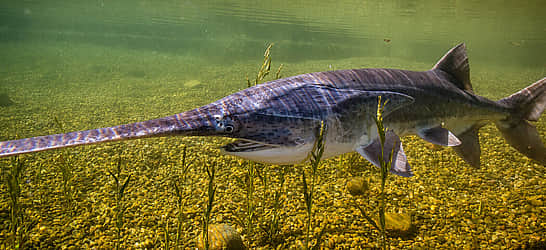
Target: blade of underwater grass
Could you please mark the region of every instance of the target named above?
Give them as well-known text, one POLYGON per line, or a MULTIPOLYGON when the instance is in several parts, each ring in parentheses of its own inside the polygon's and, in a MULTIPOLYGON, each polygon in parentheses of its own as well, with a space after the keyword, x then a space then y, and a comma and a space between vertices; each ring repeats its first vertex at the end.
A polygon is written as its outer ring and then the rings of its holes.
MULTIPOLYGON (((302 169, 302 177, 303 187, 304 201, 306 205, 307 221, 305 231, 305 239, 304 248, 309 250, 310 236, 310 229, 312 228, 314 220, 313 203, 314 194, 318 169, 321 163, 321 159, 323 155, 324 151, 324 137, 326 130, 326 125, 324 121, 321 121, 320 127, 318 132, 316 141, 310 154, 311 177, 311 181, 309 184, 305 173, 305 169, 302 169)), ((315 244, 312 248, 314 249, 320 247, 320 239, 317 235, 315 244)), ((323 232, 324 228, 320 231, 323 232)))

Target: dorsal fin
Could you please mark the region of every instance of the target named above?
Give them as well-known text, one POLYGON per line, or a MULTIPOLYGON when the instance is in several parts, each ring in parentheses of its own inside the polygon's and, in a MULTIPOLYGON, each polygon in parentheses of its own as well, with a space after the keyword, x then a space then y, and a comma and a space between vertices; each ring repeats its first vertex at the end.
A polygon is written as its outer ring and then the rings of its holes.
POLYGON ((441 70, 448 74, 452 76, 455 80, 454 84, 461 89, 469 91, 473 91, 472 86, 470 81, 469 68, 468 58, 466 52, 466 47, 464 43, 461 43, 450 50, 439 60, 433 68, 433 70, 441 70))

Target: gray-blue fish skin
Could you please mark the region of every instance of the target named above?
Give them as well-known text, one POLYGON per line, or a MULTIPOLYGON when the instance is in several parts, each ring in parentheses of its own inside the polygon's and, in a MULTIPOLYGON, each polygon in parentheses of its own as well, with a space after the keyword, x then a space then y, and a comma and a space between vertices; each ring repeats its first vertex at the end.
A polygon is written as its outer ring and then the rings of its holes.
MULTIPOLYGON (((199 108, 167 117, 136 123, 85 131, 0 142, 0 157, 64 147, 146 137, 179 135, 186 136, 220 136, 241 139, 224 147, 226 153, 257 161, 280 164, 298 163, 306 159, 313 145, 322 120, 327 125, 325 157, 330 157, 355 150, 367 157, 375 157, 377 150, 368 146, 378 139, 374 121, 378 97, 388 100, 384 116, 384 123, 392 132, 392 141, 398 143, 398 135, 418 134, 426 140, 436 142, 445 138, 459 155, 472 165, 479 164, 479 145, 477 139, 477 129, 489 122, 495 122, 505 136, 510 137, 510 128, 541 115, 546 102, 545 78, 517 93, 498 102, 492 101, 474 94, 469 80, 468 63, 464 44, 460 44, 447 53, 432 70, 421 72, 392 69, 357 69, 310 73, 272 81, 246 89, 199 108), (532 118, 517 114, 523 112, 532 114, 532 118), (467 139, 460 141, 459 136, 467 139)), ((526 155, 540 162, 546 162, 541 153, 546 151, 540 139, 511 139, 510 144, 526 155)), ((399 150, 398 166, 392 166, 392 171, 403 176, 412 176, 401 145, 393 145, 392 149, 399 150)), ((531 131, 528 137, 536 137, 531 131)))

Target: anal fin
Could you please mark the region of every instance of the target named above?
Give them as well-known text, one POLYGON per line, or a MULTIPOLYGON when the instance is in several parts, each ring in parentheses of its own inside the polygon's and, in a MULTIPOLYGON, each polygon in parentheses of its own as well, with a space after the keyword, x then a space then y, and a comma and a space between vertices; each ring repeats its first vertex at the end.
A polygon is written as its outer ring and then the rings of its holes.
POLYGON ((479 125, 475 125, 470 128, 457 136, 460 140, 462 144, 453 147, 454 151, 466 162, 470 165, 477 168, 480 166, 480 159, 481 151, 479 141, 478 131, 481 126, 479 125))
MULTIPOLYGON (((388 130, 385 135, 385 141, 383 154, 383 158, 387 162, 392 151, 393 154, 390 172, 404 177, 409 177, 413 176, 411 169, 404 152, 400 138, 392 131, 388 130)), ((381 151, 381 144, 379 139, 375 139, 372 143, 366 146, 361 146, 356 149, 356 151, 369 161, 376 166, 380 167, 379 158, 381 151)))

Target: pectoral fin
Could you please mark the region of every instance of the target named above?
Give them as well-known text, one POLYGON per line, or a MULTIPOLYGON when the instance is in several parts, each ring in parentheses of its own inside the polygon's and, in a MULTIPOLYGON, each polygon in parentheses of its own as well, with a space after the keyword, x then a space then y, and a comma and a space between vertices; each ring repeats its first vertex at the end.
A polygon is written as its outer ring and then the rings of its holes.
POLYGON ((461 141, 452 133, 448 130, 439 126, 438 127, 426 128, 421 129, 417 132, 418 136, 427 141, 441 146, 457 146, 461 144, 461 141))
MULTIPOLYGON (((383 157, 387 162, 392 151, 393 154, 390 172, 404 177, 410 177, 414 175, 411 170, 402 146, 400 138, 392 131, 390 129, 386 134, 383 155, 383 157)), ((366 146, 361 146, 356 149, 356 151, 369 161, 375 165, 379 167, 380 165, 379 161, 379 157, 381 153, 381 144, 379 139, 380 138, 376 139, 370 144, 366 146)))

